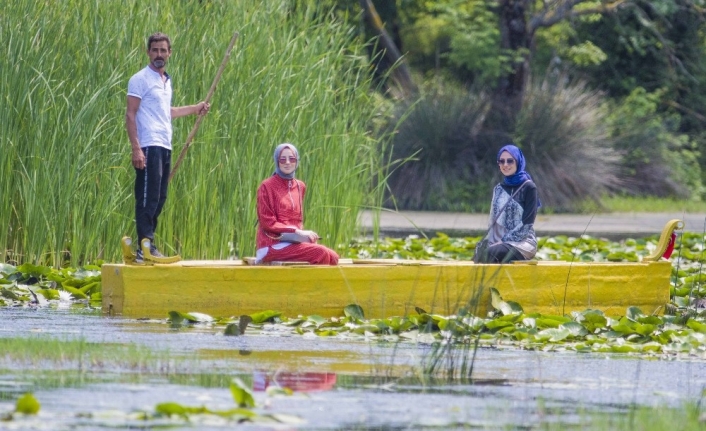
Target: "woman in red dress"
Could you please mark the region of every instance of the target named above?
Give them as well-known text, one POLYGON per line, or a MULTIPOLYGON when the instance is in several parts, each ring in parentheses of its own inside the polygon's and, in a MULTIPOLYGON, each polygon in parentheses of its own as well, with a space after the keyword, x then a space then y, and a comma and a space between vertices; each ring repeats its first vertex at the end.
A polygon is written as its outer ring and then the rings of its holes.
POLYGON ((304 261, 312 264, 331 265, 337 265, 339 257, 335 251, 317 243, 319 237, 315 231, 303 230, 303 208, 302 204, 307 185, 294 177, 299 161, 297 149, 290 143, 279 144, 274 153, 275 173, 260 184, 257 194, 257 209, 259 225, 257 233, 257 248, 256 263, 279 261, 304 261), (300 243, 284 241, 280 236, 285 233, 294 233, 306 240, 300 243))

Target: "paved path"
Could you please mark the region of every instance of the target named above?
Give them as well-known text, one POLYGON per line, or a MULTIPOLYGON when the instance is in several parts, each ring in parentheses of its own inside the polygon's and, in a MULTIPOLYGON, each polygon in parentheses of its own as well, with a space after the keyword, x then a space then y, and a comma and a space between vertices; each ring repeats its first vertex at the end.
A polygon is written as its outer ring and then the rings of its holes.
MULTIPOLYGON (((534 228, 539 236, 546 236, 563 234, 576 236, 584 233, 596 237, 615 238, 638 237, 661 233, 666 222, 672 219, 682 219, 685 223, 685 230, 692 232, 705 232, 706 214, 700 213, 603 213, 593 215, 589 214, 573 215, 566 214, 548 215, 538 214, 534 228)), ((403 236, 421 233, 433 236, 437 232, 443 232, 452 235, 481 235, 487 230, 488 214, 452 213, 448 212, 419 212, 409 211, 397 212, 383 211, 380 215, 380 232, 387 236, 403 236)), ((366 211, 361 214, 361 224, 366 233, 371 233, 373 229, 373 218, 371 212, 366 211)))

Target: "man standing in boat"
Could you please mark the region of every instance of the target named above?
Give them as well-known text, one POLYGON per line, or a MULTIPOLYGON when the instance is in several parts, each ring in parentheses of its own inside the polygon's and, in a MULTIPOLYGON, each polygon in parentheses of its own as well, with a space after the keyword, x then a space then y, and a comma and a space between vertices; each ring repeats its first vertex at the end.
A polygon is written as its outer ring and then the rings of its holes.
POLYGON ((132 149, 132 163, 136 171, 135 190, 135 217, 138 239, 137 261, 142 262, 143 255, 140 245, 145 238, 150 239, 150 254, 156 257, 163 257, 155 247, 154 238, 158 218, 166 200, 171 165, 172 139, 172 119, 188 115, 205 115, 211 106, 205 102, 177 107, 171 107, 172 91, 171 80, 165 69, 166 64, 171 54, 171 42, 168 36, 162 33, 155 33, 148 37, 147 45, 148 65, 129 79, 127 95, 126 128, 132 149))

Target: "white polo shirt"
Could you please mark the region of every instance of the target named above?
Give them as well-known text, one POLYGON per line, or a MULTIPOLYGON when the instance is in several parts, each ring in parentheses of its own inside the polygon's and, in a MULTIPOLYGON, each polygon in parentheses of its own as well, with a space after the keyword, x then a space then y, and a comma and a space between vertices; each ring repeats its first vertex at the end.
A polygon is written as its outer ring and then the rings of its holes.
POLYGON ((172 95, 171 78, 165 73, 167 79, 163 82, 161 75, 147 66, 129 79, 127 95, 142 99, 136 115, 137 133, 141 149, 148 146, 159 146, 172 150, 172 144, 171 101, 172 95))

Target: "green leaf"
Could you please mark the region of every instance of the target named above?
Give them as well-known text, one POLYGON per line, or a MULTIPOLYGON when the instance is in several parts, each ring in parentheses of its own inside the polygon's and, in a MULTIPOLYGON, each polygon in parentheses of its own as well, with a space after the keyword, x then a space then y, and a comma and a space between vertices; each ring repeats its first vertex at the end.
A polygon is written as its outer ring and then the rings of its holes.
POLYGON ((569 331, 572 336, 577 337, 582 337, 588 334, 587 329, 582 325, 576 322, 567 322, 560 325, 560 327, 569 331))
POLYGON ((358 320, 363 320, 364 318, 364 314, 363 310, 361 306, 357 304, 348 304, 344 309, 344 313, 346 317, 351 317, 358 320))
POLYGON ((171 323, 176 325, 180 324, 185 320, 181 312, 175 311, 170 311, 168 312, 169 316, 169 319, 171 323))
POLYGON ((185 417, 187 416, 187 409, 181 405, 177 403, 173 402, 167 402, 165 403, 161 403, 156 406, 155 411, 160 414, 169 416, 174 415, 185 417))
POLYGON ((16 294, 12 291, 8 289, 4 288, 3 288, 1 289, 0 290, 0 296, 13 300, 17 301, 21 300, 21 297, 16 294))
POLYGON ((230 384, 230 389, 233 396, 235 402, 238 407, 245 408, 253 408, 255 404, 253 395, 250 389, 238 378, 233 378, 230 384))
POLYGON ((321 316, 317 315, 310 315, 309 317, 308 315, 307 321, 313 323, 317 326, 321 325, 326 322, 326 319, 321 316))
POLYGON ((21 272, 21 273, 37 277, 43 276, 48 274, 51 270, 51 268, 42 266, 32 265, 34 264, 25 263, 18 267, 17 266, 17 271, 21 272))
POLYGON ((79 299, 86 299, 88 298, 86 294, 79 290, 75 288, 68 286, 64 286, 63 288, 74 296, 74 298, 79 299))
POLYGON ((501 306, 504 302, 499 292, 496 288, 492 287, 490 288, 491 296, 491 304, 494 309, 497 310, 501 311, 501 306))
POLYGON ((258 312, 250 315, 253 324, 259 324, 274 320, 276 318, 281 316, 283 314, 280 312, 276 312, 272 310, 265 310, 267 311, 258 312))
POLYGON ((629 307, 628 307, 626 314, 626 318, 627 317, 632 320, 636 321, 640 318, 645 316, 643 312, 637 307, 633 306, 629 307))
POLYGON ((364 324, 351 329, 350 333, 351 332, 358 334, 365 334, 365 332, 369 332, 375 334, 381 333, 380 332, 380 328, 376 325, 364 324))
POLYGON ((0 274, 2 274, 9 275, 14 273, 17 272, 17 268, 15 266, 5 263, 0 262, 0 274))
POLYGON ((514 326, 514 324, 510 322, 503 321, 499 319, 495 319, 484 323, 485 327, 491 330, 496 329, 503 328, 511 326, 514 326))
POLYGON ((706 334, 706 325, 705 323, 701 323, 695 320, 690 318, 686 323, 686 326, 697 332, 703 333, 706 334))
POLYGON ((237 336, 241 335, 238 325, 234 323, 230 323, 226 325, 224 332, 225 337, 226 336, 237 336))
POLYGON ((20 397, 17 402, 15 411, 27 415, 36 415, 39 411, 41 406, 37 399, 31 393, 27 393, 20 397))
POLYGON ((568 329, 564 328, 551 328, 547 329, 538 332, 537 337, 541 339, 548 340, 552 342, 555 342, 563 340, 572 334, 568 329))

